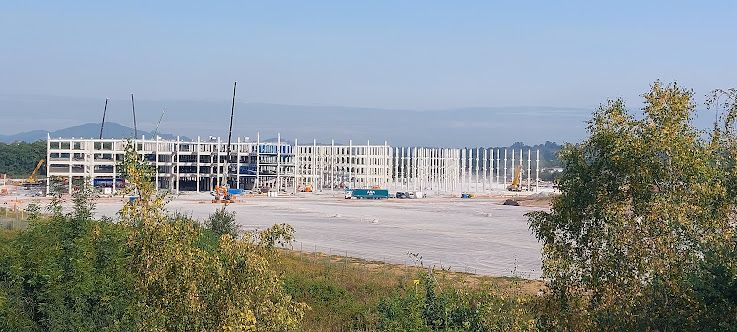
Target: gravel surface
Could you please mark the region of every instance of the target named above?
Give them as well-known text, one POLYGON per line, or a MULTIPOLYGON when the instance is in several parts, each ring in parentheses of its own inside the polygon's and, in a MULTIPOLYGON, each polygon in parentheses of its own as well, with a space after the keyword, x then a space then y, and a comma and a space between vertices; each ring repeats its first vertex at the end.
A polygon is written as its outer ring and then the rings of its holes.
MULTIPOLYGON (((371 200, 346 200, 338 195, 301 194, 302 197, 256 198, 244 198, 227 208, 236 212, 236 217, 243 230, 263 229, 275 223, 289 223, 295 228, 296 241, 292 247, 297 250, 322 252, 335 255, 345 255, 384 262, 415 264, 409 253, 419 254, 424 264, 448 267, 455 271, 501 276, 517 275, 526 278, 539 278, 541 273, 541 246, 529 230, 525 213, 542 208, 526 206, 502 206, 503 198, 466 199, 446 198, 371 200)), ((168 210, 181 212, 203 220, 219 206, 210 202, 210 194, 188 194, 178 196, 168 204, 168 210)), ((100 199, 97 203, 97 215, 114 216, 123 203, 123 199, 100 199)))

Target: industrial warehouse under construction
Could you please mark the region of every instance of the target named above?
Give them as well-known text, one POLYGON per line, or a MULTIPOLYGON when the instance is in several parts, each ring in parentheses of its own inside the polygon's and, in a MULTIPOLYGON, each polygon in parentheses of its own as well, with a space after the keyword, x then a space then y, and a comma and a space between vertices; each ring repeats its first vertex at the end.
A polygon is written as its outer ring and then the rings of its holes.
POLYGON ((355 144, 350 140, 348 144, 322 143, 303 144, 283 142, 279 134, 275 142, 262 142, 258 133, 255 142, 238 137, 234 143, 231 138, 235 106, 237 82, 234 82, 228 141, 213 137, 206 140, 165 140, 156 135, 154 139, 138 138, 135 122, 135 102, 131 93, 131 102, 134 125, 134 140, 102 139, 108 100, 105 101, 99 139, 67 138, 47 138, 47 194, 54 188, 71 193, 75 183, 90 181, 93 186, 114 195, 124 184, 116 165, 122 161, 126 144, 134 144, 135 149, 143 158, 154 166, 156 188, 178 193, 184 191, 219 191, 222 187, 260 192, 293 193, 300 191, 317 191, 368 188, 378 188, 443 194, 492 192, 496 190, 539 191, 539 150, 532 159, 532 151, 485 148, 397 147, 387 144, 355 144), (533 161, 535 165, 533 182, 532 166, 533 161))
MULTIPOLYGON (((355 188, 384 188, 397 191, 420 191, 433 194, 482 193, 510 189, 532 191, 538 191, 540 166, 539 151, 486 148, 393 147, 386 142, 382 144, 357 144, 351 141, 346 144, 318 144, 315 140, 309 144, 283 142, 279 136, 275 142, 262 142, 258 134, 255 142, 239 138, 229 146, 218 138, 192 140, 136 139, 131 141, 143 158, 154 166, 156 188, 173 192, 194 191, 211 191, 219 184, 226 184, 231 188, 265 192, 295 193, 299 191, 322 191, 355 188)), ((114 194, 124 183, 116 168, 124 154, 124 147, 130 141, 123 139, 49 138, 47 142, 47 191, 60 185, 63 191, 72 192, 73 183, 88 181, 96 187, 114 194)))

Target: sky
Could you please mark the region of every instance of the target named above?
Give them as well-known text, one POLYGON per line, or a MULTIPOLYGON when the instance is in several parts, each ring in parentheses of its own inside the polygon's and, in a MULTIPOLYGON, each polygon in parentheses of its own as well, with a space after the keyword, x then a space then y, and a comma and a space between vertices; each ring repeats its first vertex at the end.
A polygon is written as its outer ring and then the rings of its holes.
MULTIPOLYGON (((558 107, 591 110, 609 98, 623 97, 633 109, 641 107, 641 95, 654 80, 673 81, 693 89, 699 102, 711 89, 737 87, 737 1, 380 1, 9 1, 0 2, 0 93, 5 99, 38 96, 126 101, 132 91, 142 100, 206 101, 215 102, 230 100, 233 81, 238 81, 238 101, 311 106, 342 106, 416 110, 433 110, 475 107, 558 107)), ((0 123, 0 133, 34 129, 9 125, 0 123)), ((15 111, 0 101, 0 120, 15 111)), ((37 110, 28 114, 41 117, 55 110, 37 110)))

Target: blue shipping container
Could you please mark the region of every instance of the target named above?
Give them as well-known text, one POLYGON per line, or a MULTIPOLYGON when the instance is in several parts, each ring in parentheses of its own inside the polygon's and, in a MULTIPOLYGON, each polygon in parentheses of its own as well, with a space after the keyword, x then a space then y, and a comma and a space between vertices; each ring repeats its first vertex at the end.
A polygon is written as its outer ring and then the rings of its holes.
POLYGON ((244 192, 243 191, 242 189, 235 188, 231 188, 227 190, 230 195, 240 195, 244 192))
POLYGON ((389 193, 387 189, 353 189, 346 192, 350 192, 350 196, 356 198, 377 199, 389 199, 389 193))

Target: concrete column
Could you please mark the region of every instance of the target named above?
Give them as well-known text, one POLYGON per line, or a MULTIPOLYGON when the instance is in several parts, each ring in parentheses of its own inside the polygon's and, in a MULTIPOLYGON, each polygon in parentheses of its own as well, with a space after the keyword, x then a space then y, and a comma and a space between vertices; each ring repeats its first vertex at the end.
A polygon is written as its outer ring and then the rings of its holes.
POLYGON ((302 173, 302 172, 299 168, 299 159, 302 155, 299 150, 299 146, 297 144, 297 140, 295 137, 294 142, 294 146, 292 149, 292 157, 294 160, 294 182, 292 188, 294 194, 296 195, 297 193, 297 188, 300 184, 299 177, 302 173))
POLYGON ((257 193, 260 193, 260 172, 261 174, 260 165, 260 132, 257 132, 256 153, 256 166, 255 177, 254 186, 256 190, 257 193))
MULTIPOLYGON (((47 142, 46 157, 46 166, 45 164, 46 170, 46 195, 50 195, 50 166, 49 166, 51 161, 50 158, 50 135, 51 134, 47 133, 47 139, 46 144, 47 142)), ((5 184, 7 183, 7 179, 4 183, 5 184)))
POLYGON ((363 150, 363 155, 364 181, 364 185, 363 183, 364 188, 368 188, 370 187, 369 182, 369 177, 371 161, 369 157, 371 152, 370 149, 370 140, 367 140, 367 144, 365 148, 363 150))
POLYGON ((524 170, 523 165, 523 150, 524 149, 520 148, 519 157, 519 164, 521 171, 524 170))
POLYGON ((515 160, 515 149, 512 149, 511 167, 512 174, 512 178, 514 177, 516 172, 515 167, 516 167, 515 160))
POLYGON ((487 172, 488 151, 486 148, 483 148, 483 158, 482 171, 483 175, 482 180, 482 192, 486 193, 487 172))
POLYGON ((384 187, 388 189, 389 183, 392 179, 392 174, 391 168, 393 167, 392 163, 395 159, 391 158, 391 149, 388 145, 388 143, 385 139, 384 146, 384 153, 382 159, 384 163, 383 167, 384 173, 384 183, 385 183, 384 187))
POLYGON ((477 148, 476 150, 475 148, 475 180, 474 182, 475 186, 475 190, 478 194, 478 190, 480 179, 479 173, 480 171, 480 163, 482 159, 481 156, 481 148, 477 148))
POLYGON ((277 135, 277 156, 276 177, 276 182, 277 192, 280 192, 282 184, 281 180, 281 137, 279 132, 277 135))
POLYGON ((353 179, 353 153, 352 140, 349 140, 348 161, 348 185, 349 183, 351 189, 355 188, 354 182, 353 179))
MULTIPOLYGON (((154 152, 155 158, 154 164, 155 170, 154 174, 155 178, 155 187, 157 191, 160 189, 159 178, 159 173, 158 169, 159 163, 159 137, 158 134, 155 138, 155 148, 154 152)), ((113 184, 115 181, 115 175, 113 172, 113 184)), ((113 155, 114 157, 114 152, 113 155)))
POLYGON ((531 151, 532 150, 528 149, 527 160, 527 190, 530 191, 531 191, 531 151))
POLYGON ((504 152, 504 163, 503 182, 503 186, 502 190, 504 190, 507 186, 507 150, 505 147, 504 152))
MULTIPOLYGON (((196 172, 196 192, 200 193, 200 177, 201 179, 200 170, 201 164, 200 160, 201 144, 201 140, 199 136, 197 138, 197 144, 195 145, 196 167, 197 167, 196 172)), ((175 151, 175 155, 177 155, 177 164, 179 161, 178 155, 175 151)), ((175 150, 179 149, 178 148, 178 144, 177 143, 177 147, 175 150)))
POLYGON ((468 153, 468 192, 472 192, 473 191, 472 186, 473 166, 473 148, 469 148, 468 153))
POLYGON ((405 147, 401 147, 400 168, 400 178, 401 184, 400 189, 401 187, 403 191, 404 190, 406 189, 406 182, 405 184, 406 178, 406 163, 405 165, 406 160, 405 153, 405 147))
MULTIPOLYGON (((499 179, 501 171, 500 162, 500 149, 497 149, 496 158, 496 185, 498 186, 500 183, 500 179, 499 179)), ((505 162, 505 168, 506 166, 506 160, 505 162)))
POLYGON ((461 173, 460 186, 460 191, 463 192, 465 191, 465 185, 464 187, 465 177, 465 164, 466 160, 465 153, 466 149, 463 147, 460 151, 461 156, 460 161, 460 169, 461 173))
POLYGON ((317 154, 317 161, 316 161, 318 164, 317 169, 320 170, 319 175, 317 182, 317 185, 320 186, 320 192, 322 192, 325 187, 325 147, 321 146, 319 146, 315 151, 317 154))
MULTIPOLYGON (((175 193, 179 194, 179 176, 180 176, 178 164, 180 163, 179 153, 180 143, 180 138, 181 137, 177 136, 176 144, 175 147, 177 159, 176 162, 177 165, 173 165, 175 172, 173 188, 175 193)), ((199 178, 199 168, 198 171, 198 180, 199 178)), ((199 157, 199 149, 198 151, 198 159, 199 157)), ((199 186, 198 189, 199 191, 199 186)))
POLYGON ((535 191, 538 192, 539 192, 539 184, 540 182, 539 177, 539 173, 540 167, 539 169, 540 163, 539 154, 539 150, 540 149, 536 150, 536 175, 535 180, 536 178, 536 184, 535 191))

